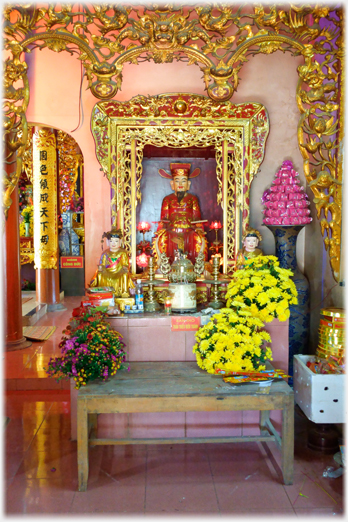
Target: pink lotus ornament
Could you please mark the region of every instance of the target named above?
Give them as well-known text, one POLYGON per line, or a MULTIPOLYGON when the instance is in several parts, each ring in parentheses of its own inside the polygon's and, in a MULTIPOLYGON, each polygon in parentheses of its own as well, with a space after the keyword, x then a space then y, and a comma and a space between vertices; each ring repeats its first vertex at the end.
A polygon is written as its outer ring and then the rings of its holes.
POLYGON ((151 229, 151 225, 147 222, 140 222, 137 226, 137 230, 144 233, 147 232, 151 229))
POLYGON ((147 267, 148 263, 148 256, 144 253, 143 253, 136 257, 136 261, 137 265, 143 268, 147 267))
POLYGON ((291 225, 306 224, 312 221, 308 207, 310 204, 308 197, 303 188, 300 184, 299 175, 295 170, 290 160, 285 160, 277 172, 270 188, 266 189, 261 199, 267 210, 264 211, 264 224, 273 225, 291 225))

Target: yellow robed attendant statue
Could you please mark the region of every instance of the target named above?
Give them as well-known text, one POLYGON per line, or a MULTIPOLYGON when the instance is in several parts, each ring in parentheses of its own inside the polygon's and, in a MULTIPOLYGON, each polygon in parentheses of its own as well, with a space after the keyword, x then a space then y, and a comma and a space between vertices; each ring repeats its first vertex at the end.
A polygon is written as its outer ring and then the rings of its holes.
POLYGON ((264 255, 262 249, 258 248, 259 241, 262 241, 262 237, 259 231, 255 229, 248 228, 243 235, 242 240, 243 247, 237 252, 236 268, 240 269, 244 268, 245 260, 255 258, 259 256, 264 255))
POLYGON ((122 248, 121 244, 123 236, 121 230, 113 229, 112 230, 103 234, 102 239, 102 244, 105 237, 109 242, 109 248, 102 253, 97 270, 90 284, 91 287, 104 287, 106 286, 114 288, 115 292, 115 297, 130 297, 129 289, 135 288, 129 272, 129 258, 126 250, 122 248))

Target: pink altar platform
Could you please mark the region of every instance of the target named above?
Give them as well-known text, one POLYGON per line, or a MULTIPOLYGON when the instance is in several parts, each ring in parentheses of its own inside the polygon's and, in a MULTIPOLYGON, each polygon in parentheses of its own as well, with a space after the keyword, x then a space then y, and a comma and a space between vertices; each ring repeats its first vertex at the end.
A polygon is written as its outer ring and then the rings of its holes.
MULTIPOLYGON (((259 413, 254 411, 237 411, 235 412, 188 412, 117 414, 100 414, 98 418, 98 437, 105 438, 117 438, 186 437, 255 435, 259 433, 259 413)), ((113 327, 122 335, 125 343, 131 370, 131 361, 195 361, 195 355, 191 352, 195 342, 195 331, 172 331, 172 318, 178 315, 166 316, 162 313, 146 313, 108 319, 113 327)), ((270 333, 272 340, 273 359, 272 364, 276 368, 288 371, 288 321, 280 322, 276 319, 266 325, 266 330, 270 333)), ((77 433, 76 418, 77 392, 71 379, 71 439, 76 441, 77 433)), ((281 411, 274 411, 270 416, 279 432, 281 427, 281 411)))

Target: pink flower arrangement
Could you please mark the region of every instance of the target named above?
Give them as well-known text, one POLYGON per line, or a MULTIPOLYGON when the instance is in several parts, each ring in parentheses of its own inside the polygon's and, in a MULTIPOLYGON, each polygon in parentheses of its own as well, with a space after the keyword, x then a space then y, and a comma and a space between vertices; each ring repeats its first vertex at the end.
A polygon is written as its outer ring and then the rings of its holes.
POLYGON ((120 334, 111 328, 110 324, 104 320, 104 314, 91 307, 81 307, 73 310, 73 316, 63 333, 64 335, 59 345, 62 354, 58 357, 51 357, 45 370, 50 377, 55 377, 58 381, 63 378, 74 378, 76 390, 85 385, 90 381, 97 379, 105 381, 111 376, 115 375, 118 369, 123 368, 126 357, 125 346, 120 334))
POLYGON ((270 188, 263 192, 262 201, 265 206, 263 223, 267 225, 304 225, 310 223, 312 220, 309 207, 310 203, 308 197, 300 183, 298 172, 296 172, 291 161, 286 159, 277 172, 270 188))
POLYGON ((75 193, 70 204, 70 210, 77 212, 83 212, 84 210, 84 198, 82 197, 77 197, 75 193))

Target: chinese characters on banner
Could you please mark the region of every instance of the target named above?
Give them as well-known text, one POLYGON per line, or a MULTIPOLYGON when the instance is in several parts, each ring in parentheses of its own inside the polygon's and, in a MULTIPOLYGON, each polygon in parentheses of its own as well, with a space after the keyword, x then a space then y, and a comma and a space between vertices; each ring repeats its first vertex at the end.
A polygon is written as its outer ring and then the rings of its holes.
POLYGON ((186 317, 174 317, 173 315, 171 323, 171 330, 174 331, 195 331, 199 329, 200 327, 200 317, 194 317, 190 316, 186 317))
POLYGON ((61 268, 83 268, 83 260, 84 260, 83 256, 61 256, 60 258, 60 262, 61 268))
POLYGON ((34 260, 34 268, 47 269, 57 269, 58 246, 57 223, 57 170, 56 147, 56 141, 54 132, 49 129, 40 129, 33 134, 33 190, 34 244, 35 255, 34 260))

